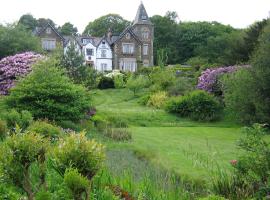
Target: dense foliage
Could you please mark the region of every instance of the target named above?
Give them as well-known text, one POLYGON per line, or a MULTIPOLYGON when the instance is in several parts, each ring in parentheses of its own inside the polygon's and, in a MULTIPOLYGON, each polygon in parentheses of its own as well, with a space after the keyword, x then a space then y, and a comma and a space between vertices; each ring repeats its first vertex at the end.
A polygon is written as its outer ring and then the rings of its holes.
POLYGON ((70 22, 66 22, 66 23, 62 25, 59 29, 60 29, 60 33, 64 36, 73 36, 77 34, 78 33, 78 29, 72 24, 70 22))
POLYGON ((12 88, 15 84, 16 79, 17 79, 28 74, 32 69, 32 64, 36 62, 42 58, 42 56, 33 52, 24 52, 26 53, 17 54, 13 56, 9 56, 4 58, 0 61, 0 94, 7 94, 10 88, 12 88))
POLYGON ((27 110, 31 112, 35 118, 46 118, 50 120, 57 120, 55 121, 64 120, 78 120, 84 117, 85 112, 90 108, 90 103, 89 96, 85 89, 81 86, 75 85, 65 76, 63 71, 55 67, 51 66, 51 59, 43 61, 37 64, 32 72, 25 78, 20 81, 12 90, 10 95, 7 99, 7 103, 10 107, 15 108, 19 110, 27 110))
POLYGON ((103 36, 107 33, 109 28, 111 28, 111 31, 114 33, 118 34, 122 32, 130 23, 130 22, 124 19, 119 15, 115 14, 110 14, 106 15, 94 20, 93 22, 89 22, 89 23, 86 27, 83 33, 86 34, 98 37, 102 37, 103 36))
POLYGON ((215 120, 219 118, 221 113, 221 108, 222 108, 220 104, 215 98, 215 97, 202 90, 198 90, 190 93, 186 95, 178 97, 174 97, 169 100, 166 105, 166 110, 170 112, 178 114, 182 117, 189 117, 194 120, 199 121, 211 121, 215 120))
POLYGON ((0 59, 7 56, 13 55, 17 53, 21 53, 27 51, 32 51, 39 52, 41 51, 41 47, 39 38, 35 37, 31 32, 26 30, 24 26, 17 25, 13 25, 3 26, 0 25, 0 59))

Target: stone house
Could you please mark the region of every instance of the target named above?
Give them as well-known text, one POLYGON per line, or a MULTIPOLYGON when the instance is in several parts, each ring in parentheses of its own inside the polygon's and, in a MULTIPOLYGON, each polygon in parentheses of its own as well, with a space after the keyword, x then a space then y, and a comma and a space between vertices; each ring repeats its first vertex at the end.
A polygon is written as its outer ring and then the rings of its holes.
POLYGON ((50 24, 37 35, 41 37, 42 47, 46 50, 50 50, 56 47, 55 43, 58 42, 63 45, 65 53, 72 41, 76 45, 76 49, 84 56, 86 64, 92 66, 97 70, 102 72, 105 71, 110 71, 115 69, 123 71, 127 71, 136 72, 139 66, 153 66, 153 49, 154 31, 154 27, 149 18, 143 3, 141 3, 137 11, 136 17, 131 26, 127 27, 120 35, 114 35, 110 30, 111 27, 108 27, 108 33, 101 38, 97 37, 88 36, 62 37, 50 24), (47 29, 51 29, 51 31, 47 31, 47 29))

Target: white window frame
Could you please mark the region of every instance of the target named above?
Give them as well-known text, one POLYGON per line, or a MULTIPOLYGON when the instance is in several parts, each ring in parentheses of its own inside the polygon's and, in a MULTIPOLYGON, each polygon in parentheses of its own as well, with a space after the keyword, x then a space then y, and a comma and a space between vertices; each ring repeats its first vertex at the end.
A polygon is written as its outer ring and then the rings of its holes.
POLYGON ((132 60, 124 59, 121 61, 121 70, 126 71, 135 72, 137 68, 137 65, 136 60, 132 60))
POLYGON ((144 44, 143 47, 143 55, 146 56, 148 55, 149 49, 149 45, 148 44, 144 44))
POLYGON ((123 43, 122 46, 122 50, 123 54, 134 54, 135 50, 135 46, 134 43, 123 43))
POLYGON ((106 49, 102 49, 101 52, 101 58, 106 58, 107 56, 107 50, 106 49))
POLYGON ((49 34, 51 34, 51 28, 49 27, 46 28, 46 33, 49 34))
POLYGON ((142 34, 142 38, 144 39, 148 39, 149 37, 149 31, 143 31, 142 34))
POLYGON ((101 65, 101 71, 104 71, 102 72, 107 71, 107 65, 108 67, 107 63, 101 63, 100 67, 101 65))
POLYGON ((43 39, 42 40, 42 48, 45 50, 52 50, 56 48, 56 39, 45 38, 43 39))
POLYGON ((86 48, 86 55, 89 56, 94 56, 94 49, 90 48, 86 48), (88 55, 87 50, 91 51, 91 54, 89 54, 88 55))

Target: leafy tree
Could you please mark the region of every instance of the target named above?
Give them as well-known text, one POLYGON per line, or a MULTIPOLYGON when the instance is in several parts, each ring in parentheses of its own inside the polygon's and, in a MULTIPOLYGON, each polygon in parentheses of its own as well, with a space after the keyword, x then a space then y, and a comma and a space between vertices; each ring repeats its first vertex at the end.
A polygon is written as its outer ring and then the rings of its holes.
POLYGON ((72 24, 70 22, 66 22, 61 28, 60 26, 60 33, 65 36, 69 36, 76 35, 78 33, 78 29, 72 24))
POLYGON ((146 87, 147 85, 148 87, 149 82, 148 78, 146 76, 140 75, 138 76, 131 76, 127 81, 126 87, 133 92, 134 96, 136 96, 139 90, 140 90, 146 87))
POLYGON ((45 18, 41 18, 37 19, 37 27, 45 27, 48 23, 52 25, 54 28, 56 24, 55 25, 54 21, 48 18, 47 19, 45 18))
POLYGON ((31 32, 27 31, 25 27, 21 25, 9 25, 7 26, 0 26, 0 59, 7 56, 27 51, 33 51, 40 52, 41 50, 40 40, 37 37, 33 36, 31 32))
POLYGON ((64 75, 64 71, 59 68, 53 66, 54 62, 52 59, 48 59, 36 64, 36 65, 31 73, 25 78, 20 80, 16 86, 11 90, 10 96, 6 99, 7 103, 10 107, 15 108, 19 110, 27 110, 31 112, 35 118, 46 118, 50 120, 60 121, 63 120, 71 120, 75 121, 79 120, 84 117, 84 113, 90 108, 90 103, 89 96, 84 87, 78 85, 74 85, 69 79, 69 78, 64 75))
POLYGON ((89 34, 93 36, 101 37, 108 32, 108 28, 111 28, 113 33, 121 33, 130 23, 130 22, 124 19, 119 15, 115 14, 108 14, 97 19, 92 22, 89 22, 89 23, 86 27, 83 33, 85 34, 89 34))
POLYGON ((19 20, 18 24, 24 25, 25 26, 27 30, 32 31, 36 28, 38 23, 36 19, 30 14, 25 14, 21 16, 19 20))

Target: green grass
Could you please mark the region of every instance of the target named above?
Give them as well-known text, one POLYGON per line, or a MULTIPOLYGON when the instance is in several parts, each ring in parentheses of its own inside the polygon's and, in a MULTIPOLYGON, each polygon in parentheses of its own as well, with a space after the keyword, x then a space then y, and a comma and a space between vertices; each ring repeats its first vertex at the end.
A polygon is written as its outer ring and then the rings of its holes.
POLYGON ((108 90, 100 90, 92 91, 94 104, 99 114, 106 116, 115 116, 126 120, 131 125, 130 129, 133 135, 133 142, 126 143, 106 142, 109 149, 131 149, 150 159, 154 164, 158 164, 167 169, 174 171, 179 174, 197 179, 207 179, 211 171, 217 164, 225 168, 229 168, 229 161, 236 158, 237 151, 235 143, 241 135, 240 127, 229 120, 225 120, 217 122, 201 123, 188 120, 167 113, 163 110, 159 110, 137 104, 139 98, 135 98, 132 93, 125 89, 110 89, 108 90))

